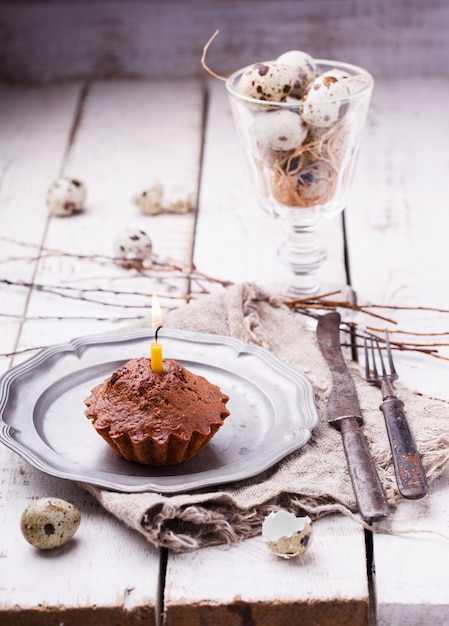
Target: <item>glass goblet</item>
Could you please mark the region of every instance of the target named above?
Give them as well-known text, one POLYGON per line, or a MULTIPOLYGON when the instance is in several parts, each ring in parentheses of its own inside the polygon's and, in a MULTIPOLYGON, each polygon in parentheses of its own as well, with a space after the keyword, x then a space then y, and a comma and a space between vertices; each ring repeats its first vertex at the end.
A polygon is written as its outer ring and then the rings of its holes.
POLYGON ((361 136, 368 110, 374 82, 371 74, 362 68, 350 64, 325 60, 316 60, 318 74, 348 81, 344 93, 321 101, 317 104, 308 104, 306 98, 299 99, 291 96, 281 102, 254 99, 239 92, 239 79, 251 66, 236 71, 228 78, 226 85, 236 128, 245 151, 259 199, 263 207, 278 220, 286 233, 285 242, 278 251, 279 260, 290 269, 290 280, 286 293, 293 296, 305 296, 318 293, 320 289, 316 276, 317 271, 326 257, 326 252, 317 238, 317 227, 321 220, 335 216, 343 210, 346 204, 361 136))

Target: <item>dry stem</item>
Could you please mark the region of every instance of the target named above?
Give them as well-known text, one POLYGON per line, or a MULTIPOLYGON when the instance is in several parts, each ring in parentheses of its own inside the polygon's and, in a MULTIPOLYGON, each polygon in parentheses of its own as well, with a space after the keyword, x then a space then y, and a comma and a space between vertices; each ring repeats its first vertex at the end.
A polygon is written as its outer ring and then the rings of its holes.
MULTIPOLYGON (((181 264, 168 259, 160 260, 154 258, 152 266, 132 275, 122 268, 122 277, 143 279, 154 278, 158 283, 171 286, 171 282, 177 279, 190 280, 190 293, 186 295, 171 295, 167 293, 158 294, 162 299, 185 303, 211 293, 210 284, 225 288, 233 285, 232 281, 215 278, 199 271, 193 266, 185 267, 181 264)), ((148 290, 124 290, 96 287, 42 284, 17 280, 13 281, 3 278, 0 283, 13 288, 23 288, 48 293, 52 295, 76 300, 90 304, 95 303, 135 312, 133 319, 142 318, 138 313, 139 309, 147 308, 148 304, 131 304, 125 301, 117 302, 115 297, 139 297, 147 299, 150 295, 148 290), (99 299, 92 297, 94 293, 114 296, 114 302, 99 299)), ((310 297, 295 298, 282 297, 281 302, 297 313, 317 318, 320 312, 341 309, 357 312, 386 322, 391 325, 398 325, 395 320, 379 313, 377 309, 424 311, 443 313, 449 313, 446 309, 431 307, 407 307, 373 304, 358 305, 346 300, 333 299, 340 291, 333 291, 310 297)), ((444 360, 449 359, 437 353, 436 348, 448 346, 448 343, 435 341, 426 343, 407 339, 407 341, 393 340, 395 349, 416 351, 444 360)), ((75 254, 40 247, 41 258, 49 256, 67 257, 86 261, 115 264, 115 259, 103 256, 75 254)), ((391 331, 409 336, 424 337, 435 337, 448 335, 449 331, 438 333, 422 333, 402 330, 397 328, 391 331)), ((98 316, 98 321, 124 321, 131 318, 120 316, 98 316)), ((61 316, 55 315, 28 319, 74 319, 69 316, 61 316)), ((379 333, 380 340, 384 329, 379 329, 372 326, 364 326, 368 331, 379 333)), ((355 322, 349 321, 345 324, 354 330, 361 326, 355 322)), ((34 248, 39 246, 16 241, 17 244, 34 248)), ((3 314, 2 317, 24 318, 17 316, 3 314)), ((8 258, 9 262, 20 260, 16 258, 8 258)), ((0 235, 0 240, 8 239, 0 235)), ((30 256, 25 260, 32 260, 30 256)))
POLYGON ((227 78, 217 74, 207 66, 206 61, 206 56, 209 48, 211 44, 219 32, 218 28, 213 34, 205 45, 203 49, 201 60, 201 64, 204 69, 213 77, 223 81, 227 81, 227 78))

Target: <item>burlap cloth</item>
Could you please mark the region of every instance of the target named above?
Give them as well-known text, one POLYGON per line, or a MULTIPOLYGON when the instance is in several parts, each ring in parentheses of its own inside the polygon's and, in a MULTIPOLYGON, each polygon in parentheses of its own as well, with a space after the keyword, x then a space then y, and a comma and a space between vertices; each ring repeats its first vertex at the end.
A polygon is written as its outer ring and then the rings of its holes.
MULTIPOLYGON (((271 296, 253 283, 234 286, 216 295, 210 295, 170 312, 163 323, 168 327, 230 336, 266 348, 290 365, 305 374, 313 384, 320 421, 307 444, 269 470, 250 479, 213 488, 166 496, 156 493, 117 493, 90 486, 85 486, 109 512, 144 535, 152 544, 178 551, 191 550, 210 545, 231 543, 259 534, 265 515, 281 507, 299 514, 306 512, 314 519, 333 512, 356 513, 357 508, 348 472, 340 434, 325 421, 325 408, 331 385, 330 373, 317 345, 314 332, 307 327, 302 316, 291 312, 278 297, 271 296)), ((441 475, 449 460, 449 405, 442 401, 428 398, 397 383, 395 387, 398 395, 405 403, 408 419, 416 440, 430 484, 441 475)), ((390 506, 394 508, 401 498, 396 486, 388 439, 379 406, 381 399, 379 390, 364 381, 355 363, 348 365, 354 377, 364 418, 364 431, 390 506)))

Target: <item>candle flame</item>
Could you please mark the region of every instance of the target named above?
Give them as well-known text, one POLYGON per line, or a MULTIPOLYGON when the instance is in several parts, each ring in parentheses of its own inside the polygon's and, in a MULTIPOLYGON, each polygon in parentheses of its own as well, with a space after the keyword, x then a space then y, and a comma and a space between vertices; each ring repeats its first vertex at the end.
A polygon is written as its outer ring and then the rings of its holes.
POLYGON ((163 325, 162 320, 162 316, 157 294, 153 292, 152 299, 152 327, 157 330, 163 325))

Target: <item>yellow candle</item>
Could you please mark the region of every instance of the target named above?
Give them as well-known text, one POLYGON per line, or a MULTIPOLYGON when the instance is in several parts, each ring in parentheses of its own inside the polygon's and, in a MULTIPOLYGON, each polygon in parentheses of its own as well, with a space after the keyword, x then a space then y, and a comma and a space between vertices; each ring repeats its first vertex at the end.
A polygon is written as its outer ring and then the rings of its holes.
POLYGON ((158 341, 151 342, 151 368, 153 372, 159 374, 164 371, 163 365, 162 346, 158 341))
POLYGON ((152 297, 152 325, 155 330, 155 341, 151 343, 151 367, 152 371, 159 374, 164 371, 163 364, 162 345, 158 341, 157 335, 159 330, 162 326, 162 318, 157 295, 154 293, 152 297))

